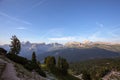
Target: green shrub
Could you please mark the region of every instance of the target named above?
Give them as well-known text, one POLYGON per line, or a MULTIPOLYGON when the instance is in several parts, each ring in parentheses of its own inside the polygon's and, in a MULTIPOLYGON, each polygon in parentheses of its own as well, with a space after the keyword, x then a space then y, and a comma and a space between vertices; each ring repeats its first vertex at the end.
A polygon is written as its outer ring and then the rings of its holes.
POLYGON ((6 55, 9 59, 15 62, 23 65, 28 63, 28 60, 26 58, 19 56, 15 54, 10 54, 10 53, 6 55))
POLYGON ((44 77, 46 77, 46 75, 41 69, 39 65, 39 64, 32 62, 34 61, 28 60, 26 58, 19 56, 15 54, 9 54, 11 53, 7 54, 7 57, 11 60, 24 66, 24 68, 25 68, 30 71, 34 70, 39 74, 44 77))

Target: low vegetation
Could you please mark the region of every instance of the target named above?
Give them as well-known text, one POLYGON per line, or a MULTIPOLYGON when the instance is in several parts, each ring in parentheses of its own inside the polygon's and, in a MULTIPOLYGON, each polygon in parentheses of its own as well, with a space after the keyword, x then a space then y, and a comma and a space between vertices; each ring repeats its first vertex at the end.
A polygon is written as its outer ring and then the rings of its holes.
POLYGON ((11 60, 24 66, 24 68, 25 68, 30 71, 36 70, 35 71, 37 72, 42 76, 46 77, 45 73, 42 71, 38 63, 34 63, 33 61, 29 60, 26 59, 26 58, 19 56, 15 54, 9 54, 11 53, 7 54, 7 57, 11 60))
POLYGON ((73 72, 76 76, 77 75, 83 74, 83 79, 88 80, 98 80, 105 76, 107 74, 112 71, 120 71, 120 58, 117 58, 113 59, 101 59, 95 60, 97 59, 93 60, 86 61, 73 63, 70 64, 70 68, 73 72))
POLYGON ((49 56, 45 58, 44 63, 46 65, 42 65, 42 67, 46 70, 50 72, 56 76, 58 80, 79 80, 79 79, 73 76, 68 73, 69 65, 66 59, 65 59, 61 57, 58 58, 57 63, 55 57, 51 56, 49 56), (46 67, 45 68, 45 66, 46 66, 46 67))
POLYGON ((30 71, 35 71, 41 75, 42 76, 46 77, 46 74, 42 71, 40 65, 39 67, 40 62, 39 64, 36 59, 36 55, 35 52, 33 52, 32 57, 31 61, 30 59, 29 61, 28 59, 18 55, 21 49, 21 44, 19 40, 16 36, 12 36, 11 40, 13 40, 11 42, 10 49, 9 53, 6 55, 9 59, 24 66, 24 68, 25 68, 30 71))

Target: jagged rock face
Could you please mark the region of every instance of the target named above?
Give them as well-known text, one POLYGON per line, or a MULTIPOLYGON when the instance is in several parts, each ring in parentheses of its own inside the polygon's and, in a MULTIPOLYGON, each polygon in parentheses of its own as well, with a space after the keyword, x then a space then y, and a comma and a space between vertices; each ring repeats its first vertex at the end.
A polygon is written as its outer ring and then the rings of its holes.
POLYGON ((78 42, 69 42, 64 45, 67 47, 81 47, 82 45, 82 43, 78 42))

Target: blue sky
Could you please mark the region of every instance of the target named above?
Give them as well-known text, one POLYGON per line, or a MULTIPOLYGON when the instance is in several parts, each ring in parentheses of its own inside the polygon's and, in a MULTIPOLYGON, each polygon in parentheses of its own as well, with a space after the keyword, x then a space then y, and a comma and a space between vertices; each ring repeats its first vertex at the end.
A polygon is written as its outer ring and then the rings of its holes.
POLYGON ((10 39, 12 35, 16 35, 21 41, 27 41, 39 43, 42 42, 50 43, 51 42, 57 42, 64 43, 70 41, 78 41, 80 42, 85 40, 96 41, 101 41, 116 42, 120 42, 120 0, 0 0, 0 44, 10 43, 10 39))

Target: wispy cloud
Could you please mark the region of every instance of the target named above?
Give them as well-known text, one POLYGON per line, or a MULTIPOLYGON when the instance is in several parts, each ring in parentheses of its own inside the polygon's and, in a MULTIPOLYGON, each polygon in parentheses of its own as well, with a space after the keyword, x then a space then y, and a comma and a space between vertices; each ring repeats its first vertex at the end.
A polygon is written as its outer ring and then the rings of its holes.
POLYGON ((36 3, 30 8, 32 9, 37 7, 43 4, 46 0, 38 0, 40 1, 36 3))
POLYGON ((120 27, 120 25, 109 27, 110 28, 107 27, 103 24, 96 24, 98 25, 98 29, 94 32, 92 34, 86 35, 78 35, 68 36, 64 36, 64 33, 63 35, 59 37, 60 36, 53 37, 49 37, 48 40, 52 42, 52 41, 55 42, 62 42, 62 43, 70 41, 77 41, 81 42, 85 40, 96 41, 101 41, 105 42, 103 41, 108 42, 120 42, 120 37, 119 39, 120 35, 120 31, 119 33, 120 27))
POLYGON ((58 38, 49 38, 49 40, 56 41, 68 41, 75 40, 75 37, 60 37, 58 38))
POLYGON ((29 25, 31 25, 31 23, 27 21, 20 19, 19 19, 15 17, 11 16, 8 14, 4 12, 0 12, 0 15, 8 18, 9 19, 22 23, 29 25))
POLYGON ((47 39, 51 42, 57 42, 64 43, 74 41, 82 42, 86 40, 87 40, 87 38, 79 36, 66 36, 64 37, 59 37, 49 38, 47 39))
POLYGON ((26 30, 28 28, 24 27, 19 27, 15 29, 22 30, 26 30))
POLYGON ((102 28, 104 27, 104 24, 97 22, 96 21, 96 25, 102 28))
POLYGON ((112 25, 111 31, 114 32, 119 32, 120 30, 120 24, 117 25, 113 26, 112 25))
MULTIPOLYGON (((75 41, 82 42, 86 40, 95 42, 96 41, 109 42, 114 41, 118 41, 118 39, 110 39, 112 38, 107 39, 103 37, 95 36, 81 37, 83 36, 70 36, 72 37, 67 36, 65 37, 58 37, 54 38, 56 37, 52 38, 48 38, 49 41, 52 42, 56 42, 65 43, 71 41, 75 41)), ((120 40, 119 39, 119 41, 120 41, 120 40)))
POLYGON ((119 33, 120 27, 120 25, 118 25, 112 26, 108 28, 106 27, 102 24, 98 24, 100 28, 98 28, 100 29, 88 37, 89 40, 94 41, 100 41, 113 42, 120 41, 120 37, 119 39, 120 35, 120 31, 119 33))
POLYGON ((94 41, 103 41, 105 39, 100 37, 101 35, 101 31, 97 31, 89 36, 88 37, 89 40, 94 41))
POLYGON ((62 28, 52 28, 54 29, 47 30, 41 37, 41 38, 45 38, 51 36, 59 37, 63 35, 64 31, 64 29, 62 28))
POLYGON ((117 26, 112 26, 111 31, 110 29, 109 34, 113 37, 111 38, 118 39, 120 36, 120 25, 115 25, 117 26))

